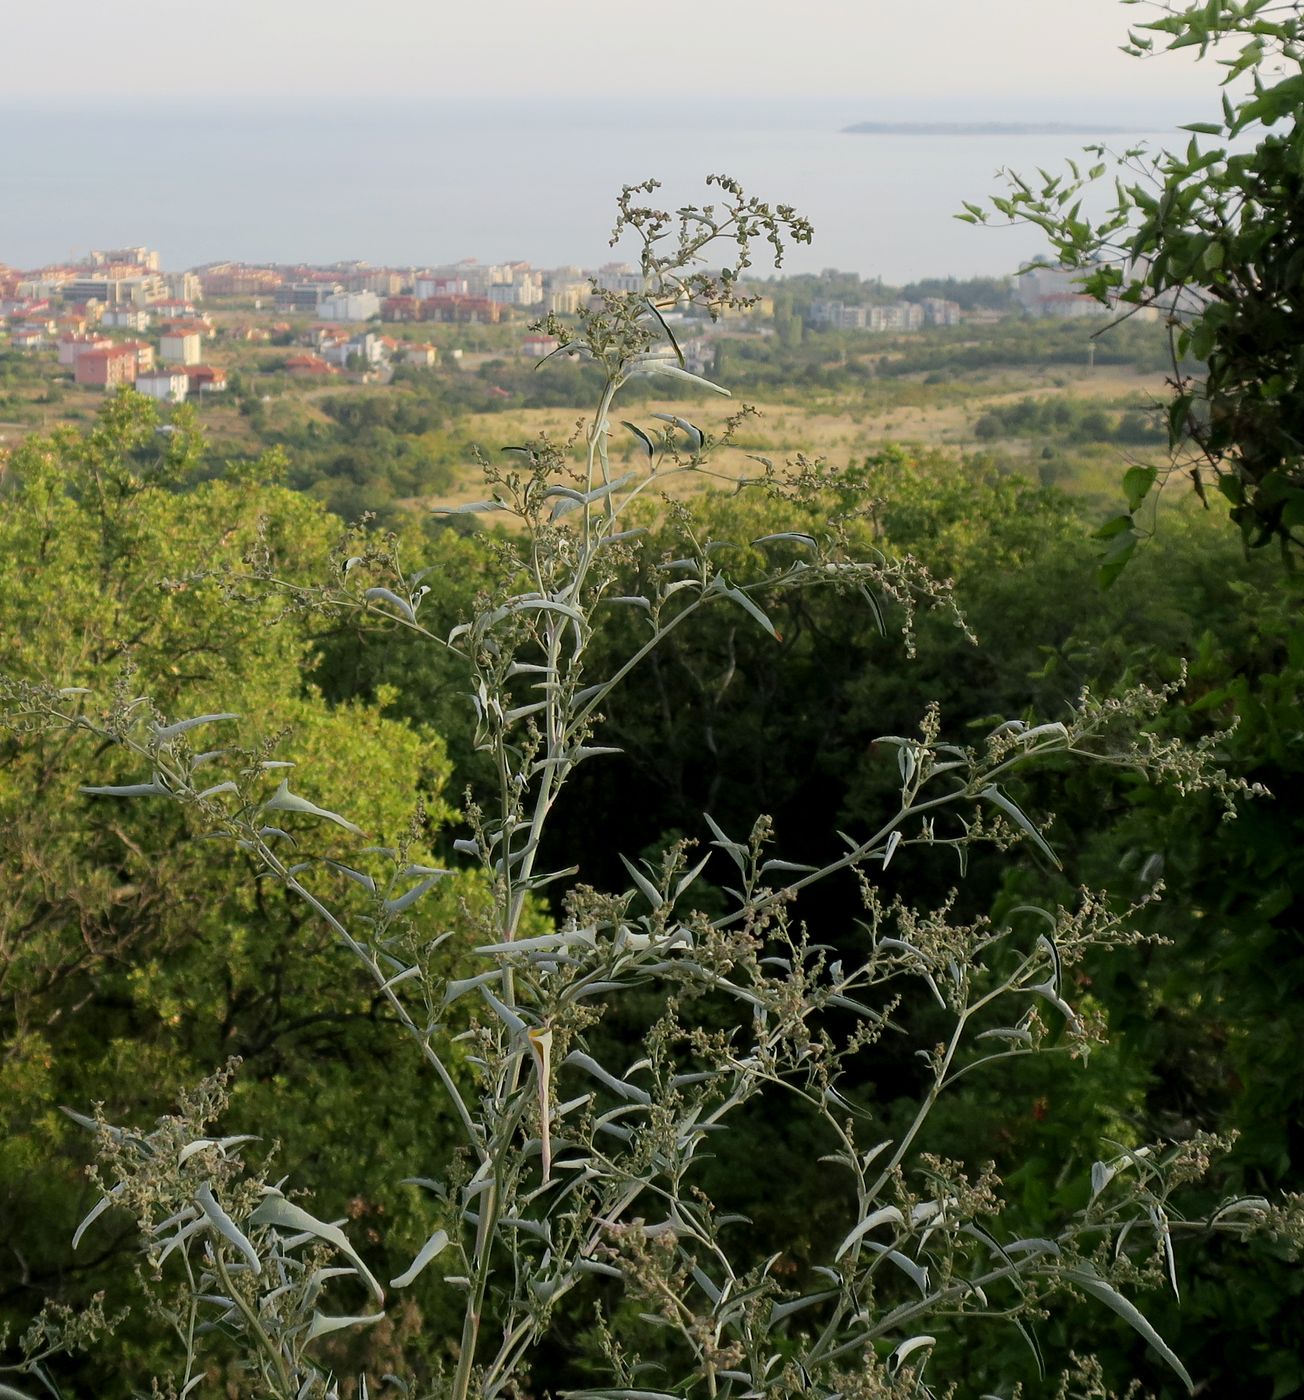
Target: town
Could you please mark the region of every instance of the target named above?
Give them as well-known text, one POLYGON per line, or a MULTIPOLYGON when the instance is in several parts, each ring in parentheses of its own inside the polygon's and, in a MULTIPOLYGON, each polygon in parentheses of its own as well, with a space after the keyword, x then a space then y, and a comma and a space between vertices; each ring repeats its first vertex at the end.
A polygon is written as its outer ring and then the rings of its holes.
MULTIPOLYGON (((526 262, 483 264, 474 259, 428 268, 389 268, 356 261, 325 266, 217 263, 179 272, 164 272, 159 252, 143 245, 90 252, 78 262, 20 270, 0 262, 0 351, 28 352, 49 366, 50 376, 89 390, 111 391, 125 385, 160 401, 174 402, 224 392, 235 369, 274 372, 296 379, 387 383, 397 367, 434 368, 444 360, 458 367, 469 328, 500 327, 491 348, 540 359, 558 348, 558 340, 541 329, 546 317, 569 318, 601 291, 641 291, 643 276, 627 262, 539 269, 526 262), (256 347, 275 347, 276 354, 251 355, 256 347)), ((1008 279, 1004 305, 970 308, 942 295, 893 296, 874 283, 835 273, 824 274, 840 294, 799 296, 787 312, 807 329, 899 334, 972 322, 989 324, 1010 316, 1059 317, 1099 316, 1099 305, 1079 290, 1071 272, 1044 265, 1008 279)), ((703 372, 714 362, 713 339, 776 333, 775 287, 781 283, 757 283, 750 311, 713 320, 700 311, 668 313, 688 368, 703 372)))

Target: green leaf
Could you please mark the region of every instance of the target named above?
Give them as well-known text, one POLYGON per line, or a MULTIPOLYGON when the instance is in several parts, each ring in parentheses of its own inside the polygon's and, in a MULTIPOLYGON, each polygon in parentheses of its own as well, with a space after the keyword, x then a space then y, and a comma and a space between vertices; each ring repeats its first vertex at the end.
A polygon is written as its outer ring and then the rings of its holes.
POLYGON ((1135 513, 1153 486, 1158 474, 1157 468, 1150 466, 1133 466, 1124 474, 1123 487, 1128 506, 1129 512, 1135 513))

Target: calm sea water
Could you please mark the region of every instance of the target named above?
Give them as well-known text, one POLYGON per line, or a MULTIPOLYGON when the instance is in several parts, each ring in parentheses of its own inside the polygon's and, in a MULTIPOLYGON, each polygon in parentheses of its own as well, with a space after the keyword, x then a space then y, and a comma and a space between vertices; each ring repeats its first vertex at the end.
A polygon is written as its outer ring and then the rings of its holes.
POLYGON ((126 104, 35 110, 0 106, 0 260, 23 267, 79 255, 88 248, 143 243, 160 248, 166 268, 179 268, 221 258, 321 262, 350 258, 407 266, 456 260, 524 258, 543 266, 604 261, 615 193, 623 182, 658 176, 673 203, 696 199, 707 172, 727 171, 766 198, 792 203, 815 222, 816 242, 788 261, 795 272, 837 267, 898 283, 925 275, 1003 274, 1040 249, 1030 232, 975 229, 953 218, 963 199, 980 200, 998 188, 998 168, 1056 167, 1090 137, 963 137, 846 135, 838 128, 852 121, 896 115, 833 102, 786 107, 716 103, 661 112, 555 104, 382 104, 343 96, 336 105, 191 106, 182 110, 126 104))

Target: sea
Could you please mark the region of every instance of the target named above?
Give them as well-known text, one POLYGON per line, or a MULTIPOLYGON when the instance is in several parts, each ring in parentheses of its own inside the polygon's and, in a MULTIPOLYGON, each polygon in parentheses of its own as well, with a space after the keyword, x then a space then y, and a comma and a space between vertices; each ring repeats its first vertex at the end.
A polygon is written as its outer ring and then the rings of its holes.
MULTIPOLYGON (((469 258, 591 267, 629 253, 607 245, 621 184, 660 178, 667 207, 704 200, 706 175, 727 172, 764 199, 793 205, 815 224, 813 245, 793 251, 784 268, 802 273, 833 267, 896 285, 927 276, 1004 275, 1045 249, 1029 229, 976 228, 955 219, 964 200, 982 202, 1002 189, 1001 168, 1059 170, 1093 135, 856 135, 840 129, 860 120, 1071 120, 1118 128, 1119 113, 917 107, 904 111, 847 99, 780 102, 762 98, 638 103, 547 99, 390 101, 341 93, 338 100, 16 103, 0 100, 0 262, 23 268, 78 258, 90 249, 142 244, 159 249, 165 269, 181 269, 219 260, 324 263, 353 259, 399 267, 438 265, 469 258)), ((1173 138, 1167 114, 1148 111, 1127 132, 1098 138, 1118 147, 1173 138)))

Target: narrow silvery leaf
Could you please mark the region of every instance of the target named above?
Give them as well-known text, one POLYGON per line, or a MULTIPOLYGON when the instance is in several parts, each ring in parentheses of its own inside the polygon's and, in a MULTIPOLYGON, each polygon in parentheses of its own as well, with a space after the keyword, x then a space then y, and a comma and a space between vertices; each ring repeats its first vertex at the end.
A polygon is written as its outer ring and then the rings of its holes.
POLYGON ((391 604, 404 617, 409 621, 415 621, 415 611, 410 603, 387 588, 377 586, 367 589, 364 594, 364 599, 369 602, 385 602, 391 604))
POLYGON ((481 985, 480 989, 483 998, 508 1029, 515 1035, 523 1035, 527 1029, 524 1021, 489 991, 487 986, 481 985))
POLYGON ((507 505, 503 502, 498 500, 490 500, 463 504, 455 507, 447 508, 435 507, 433 513, 446 514, 460 514, 504 511, 508 509, 507 505))
POLYGON ((238 793, 238 787, 234 781, 227 780, 196 793, 196 800, 209 800, 222 793, 229 792, 238 793))
POLYGON ((689 421, 672 414, 656 413, 651 416, 670 423, 684 433, 688 441, 690 452, 697 453, 703 445, 704 437, 702 431, 689 421))
POLYGON ((929 1290, 929 1271, 913 1261, 899 1251, 872 1241, 865 1241, 865 1247, 886 1257, 902 1271, 908 1275, 920 1290, 921 1294, 926 1296, 929 1290))
POLYGON ((785 1303, 777 1303, 772 1306, 769 1325, 773 1326, 780 1321, 808 1307, 838 1296, 837 1290, 826 1290, 812 1294, 803 1296, 785 1303))
POLYGON ((288 811, 321 817, 328 820, 357 835, 362 835, 361 829, 343 817, 320 807, 288 790, 288 780, 282 780, 275 793, 264 805, 264 810, 288 811))
POLYGON ((78 1226, 72 1238, 72 1249, 76 1250, 85 1232, 89 1226, 114 1204, 113 1197, 124 1189, 120 1183, 97 1202, 86 1215, 78 1226))
POLYGON ((648 533, 648 527, 639 526, 623 530, 607 535, 602 536, 597 542, 599 547, 640 537, 648 533))
POLYGON ((1037 947, 1046 952, 1052 969, 1052 984, 1058 992, 1063 986, 1063 967, 1060 953, 1053 940, 1044 935, 1039 935, 1037 939, 1037 947))
POLYGON ((1028 1044, 1032 1044, 1032 1036, 1030 1032, 1024 1029, 1016 1027, 1002 1027, 991 1029, 981 1032, 976 1036, 977 1040, 991 1039, 1028 1044))
POLYGON ((383 1303, 384 1295, 381 1286, 338 1226, 317 1219, 278 1193, 273 1193, 266 1196, 249 1218, 252 1224, 273 1226, 311 1235, 330 1243, 349 1259, 378 1302, 383 1303))
POLYGON ((1162 1208, 1151 1204, 1148 1209, 1156 1231, 1161 1240, 1165 1256, 1169 1280, 1175 1297, 1180 1303, 1180 1291, 1176 1271, 1175 1253, 1167 1217, 1162 1208))
POLYGON ((500 981, 503 975, 499 968, 495 968, 489 971, 470 978, 449 981, 446 985, 443 1001, 446 1006, 467 992, 483 985, 488 982, 500 981))
POLYGON ((843 1240, 834 1257, 836 1262, 840 1259, 869 1232, 882 1225, 889 1224, 904 1227, 904 1218, 899 1208, 889 1205, 877 1209, 856 1225, 843 1240))
POLYGON ((1042 1255, 1061 1257, 1063 1251, 1055 1241, 1044 1238, 1026 1238, 1007 1243, 1004 1247, 1004 1251, 1007 1256, 1018 1255, 1026 1257, 1036 1257, 1042 1255))
POLYGON ((699 877, 710 859, 710 853, 704 857, 689 871, 680 878, 675 887, 673 897, 676 902, 692 885, 699 877))
POLYGON ((154 729, 154 737, 162 744, 170 743, 172 739, 192 729, 205 724, 223 721, 239 720, 240 715, 236 713, 215 713, 176 722, 167 726, 154 729))
POLYGON ((564 1062, 582 1069, 621 1096, 638 1104, 647 1105, 651 1102, 650 1097, 646 1091, 614 1076, 591 1057, 581 1051, 571 1051, 564 1062))
POLYGON ((448 1244, 448 1236, 444 1230, 436 1230, 418 1253, 412 1265, 403 1273, 389 1282, 392 1288, 406 1288, 448 1244))
POLYGON ((552 1156, 550 1122, 551 1064, 552 1029, 546 1025, 542 1027, 531 1027, 525 1035, 534 1061, 540 1123, 541 1160, 542 1178, 545 1185, 550 1181, 552 1156))
MULTIPOLYGON (((689 371, 681 369, 677 366, 664 360, 646 360, 634 367, 631 373, 638 375, 657 374, 689 382, 725 397, 731 397, 731 391, 689 371)), ((664 415, 654 414, 658 418, 664 415)))
POLYGON ((1175 1372, 1192 1393, 1195 1389, 1193 1380, 1180 1360, 1149 1322, 1132 1303, 1101 1278, 1082 1269, 1064 1269, 1061 1275, 1088 1294, 1103 1303, 1131 1326, 1175 1372))
POLYGON ((542 499, 549 499, 557 497, 569 500, 577 504, 590 504, 606 498, 634 480, 636 473, 629 472, 586 492, 580 492, 574 488, 555 485, 547 489, 543 494, 542 499))
POLYGON ((646 451, 649 459, 655 458, 656 446, 650 437, 643 430, 633 423, 622 419, 622 425, 636 435, 646 451))
POLYGON ((478 946, 472 950, 476 953, 484 955, 509 954, 525 954, 540 951, 559 951, 570 945, 564 933, 557 932, 525 938, 478 946))
POLYGON ((783 639, 764 611, 741 589, 729 586, 719 588, 719 592, 739 605, 779 642, 783 639))
MULTIPOLYGON (((561 1393, 564 1400, 682 1400, 682 1397, 665 1392, 623 1388, 601 1388, 595 1389, 565 1391, 561 1393)), ((655 1319, 659 1323, 663 1323, 664 1319, 655 1319)))
POLYGON ((797 543, 812 549, 818 549, 818 542, 814 536, 802 532, 782 531, 761 536, 752 541, 752 545, 757 545, 781 541, 797 543))
POLYGON ((255 1275, 262 1274, 262 1263, 251 1242, 235 1224, 214 1196, 209 1183, 204 1182, 195 1191, 195 1201, 203 1211, 209 1223, 245 1257, 255 1275))
POLYGON ((660 893, 651 883, 624 855, 620 854, 620 859, 639 890, 649 902, 654 910, 660 909, 665 901, 660 893))
POLYGON ((365 1315, 341 1316, 327 1316, 315 1311, 304 1341, 310 1342, 323 1335, 346 1328, 374 1324, 386 1315, 382 1312, 365 1315))
POLYGON ((168 789, 156 779, 149 783, 138 784, 96 786, 80 786, 79 791, 86 795, 97 795, 117 797, 134 797, 156 795, 172 795, 168 789))
POLYGON ((397 898, 385 900, 385 911, 390 914, 396 914, 404 912, 426 893, 441 879, 452 872, 440 871, 429 876, 397 898))
POLYGON ((981 790, 979 795, 987 799, 1012 818, 1018 827, 1026 833, 1036 846, 1057 869, 1062 868, 1060 861, 1044 838, 1019 807, 992 783, 981 790))
POLYGON ((880 635, 885 637, 887 633, 886 621, 878 598, 864 585, 859 585, 859 592, 869 606, 875 621, 876 628, 880 635))
POLYGON ((889 1367, 894 1370, 900 1368, 911 1355, 919 1349, 935 1345, 936 1338, 929 1335, 919 1335, 902 1342, 894 1351, 889 1360, 889 1367))
POLYGON ((254 1136, 246 1134, 221 1138, 203 1138, 195 1140, 182 1148, 178 1156, 178 1165, 182 1165, 192 1157, 205 1150, 216 1147, 225 1155, 228 1148, 247 1142, 259 1140, 254 1136))
POLYGON ((888 866, 901 840, 901 833, 898 829, 891 832, 885 845, 882 861, 884 870, 888 866))

